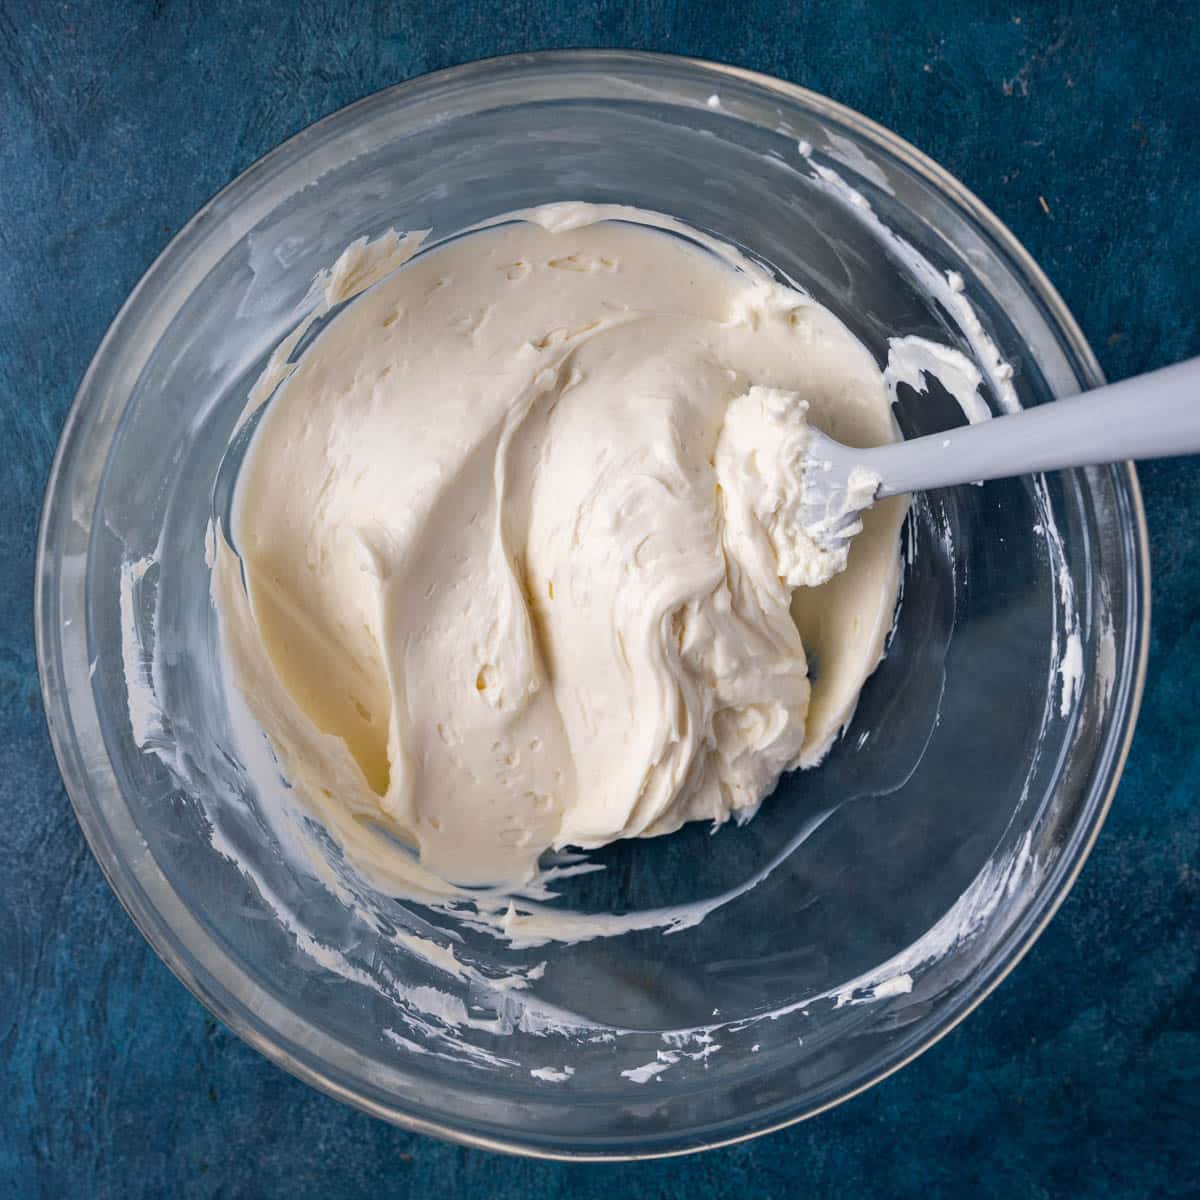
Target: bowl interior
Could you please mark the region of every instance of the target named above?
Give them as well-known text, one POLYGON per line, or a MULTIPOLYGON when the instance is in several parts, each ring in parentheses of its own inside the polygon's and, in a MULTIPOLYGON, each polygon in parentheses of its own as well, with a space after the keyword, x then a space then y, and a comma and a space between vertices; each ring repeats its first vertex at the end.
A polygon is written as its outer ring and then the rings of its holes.
MULTIPOLYGON (((884 363, 890 336, 917 335, 972 351, 969 332, 926 273, 960 272, 972 310, 1014 371, 1012 385, 1026 406, 1096 381, 1090 357, 1042 280, 982 210, 899 143, 825 101, 722 68, 640 56, 561 56, 466 67, 376 96, 301 135, 225 191, 164 255, 127 306, 87 377, 62 448, 43 527, 39 628, 49 713, 72 798, 110 880, 162 954, 212 1008, 268 1053, 346 1100, 454 1136, 543 1153, 640 1154, 711 1144, 807 1114, 881 1076, 948 1028, 1009 968, 1073 877, 1103 814, 1123 756, 1139 689, 1144 599, 1140 513, 1131 471, 1113 467, 928 494, 915 503, 905 534, 904 594, 888 656, 865 687, 856 716, 821 768, 787 777, 751 823, 615 845, 588 857, 605 869, 562 880, 560 905, 590 913, 644 914, 645 929, 519 950, 443 910, 371 891, 285 793, 254 791, 232 737, 204 553, 215 482, 248 391, 275 345, 303 313, 310 282, 354 238, 429 227, 437 240, 500 213, 563 198, 624 203, 668 213, 735 244, 827 304, 884 363), (1059 670, 1072 632, 1082 655, 1078 679, 1059 670), (695 925, 681 917, 700 901, 711 911, 695 925)), ((906 435, 935 432, 964 419, 937 386, 902 390, 896 415, 906 435)))

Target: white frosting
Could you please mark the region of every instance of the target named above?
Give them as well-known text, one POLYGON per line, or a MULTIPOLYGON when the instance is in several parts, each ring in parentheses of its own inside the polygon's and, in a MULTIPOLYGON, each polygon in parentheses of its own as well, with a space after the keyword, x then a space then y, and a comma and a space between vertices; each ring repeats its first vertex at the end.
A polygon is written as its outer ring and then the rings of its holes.
MULTIPOLYGON (((156 741, 162 734, 162 711, 154 688, 152 659, 138 634, 137 614, 140 585, 153 564, 153 558, 143 557, 121 563, 118 595, 121 627, 121 647, 131 730, 135 744, 143 750, 156 741)), ((90 666, 90 673, 94 674, 95 664, 94 660, 90 666)))
MULTIPOLYGON (((796 392, 756 386, 729 402, 717 444, 715 467, 718 484, 722 489, 725 521, 732 541, 768 552, 762 568, 772 580, 780 580, 789 588, 821 586, 845 568, 848 560, 848 538, 835 548, 819 544, 811 538, 812 526, 806 515, 804 476, 798 465, 809 462, 808 405, 796 392), (767 535, 763 546, 760 534, 767 535)), ((853 476, 837 517, 870 504, 880 480, 859 469, 853 476)))
MULTIPOLYGON (((569 204, 526 213, 420 254, 351 303, 291 365, 300 330, 277 355, 252 407, 283 381, 263 414, 240 474, 228 543, 217 538, 213 587, 232 675, 292 784, 354 858, 378 866, 400 851, 384 834, 419 848, 423 864, 458 883, 511 882, 531 877, 544 850, 668 832, 689 820, 750 816, 784 770, 819 761, 851 713, 860 687, 881 656, 899 581, 897 538, 904 502, 878 506, 845 562, 817 549, 796 520, 807 420, 848 445, 869 446, 894 437, 888 393, 874 359, 828 311, 724 247, 652 214, 569 204), (806 647, 819 655, 820 677, 810 684, 806 647)), ((383 275, 360 243, 322 281, 329 291, 383 275)), ((388 241, 386 263, 393 267, 420 247, 415 237, 388 241)))
POLYGON ((885 382, 895 398, 898 384, 906 384, 918 392, 927 391, 929 377, 936 378, 956 401, 970 424, 978 424, 991 418, 991 412, 980 391, 983 378, 977 366, 961 352, 916 336, 889 339, 889 357, 884 373, 885 382))

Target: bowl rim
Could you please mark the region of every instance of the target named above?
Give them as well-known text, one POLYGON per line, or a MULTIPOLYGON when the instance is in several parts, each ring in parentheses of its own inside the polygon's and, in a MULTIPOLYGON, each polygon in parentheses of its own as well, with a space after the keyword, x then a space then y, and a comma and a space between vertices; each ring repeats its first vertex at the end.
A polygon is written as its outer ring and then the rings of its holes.
POLYGON ((365 110, 390 104, 419 89, 465 83, 490 73, 552 70, 668 66, 751 84, 842 124, 885 151, 968 213, 1024 275, 1028 291, 1044 305, 1047 316, 1074 356, 1090 388, 1102 385, 1106 379, 1084 334, 1054 285, 1010 230, 965 185, 912 144, 856 110, 812 90, 757 71, 717 61, 653 51, 576 48, 535 51, 489 57, 414 76, 367 95, 303 128, 263 155, 207 200, 159 253, 117 311, 83 375, 65 419, 47 480, 38 527, 34 598, 36 657, 45 718, 64 786, 91 851, 114 894, 155 953, 205 1008, 265 1058, 323 1093, 399 1127, 476 1148, 553 1161, 635 1161, 659 1159, 728 1146, 777 1131, 839 1106, 902 1069, 945 1037, 981 1004, 1025 957, 1069 894, 1092 850, 1109 811, 1126 764, 1143 695, 1148 661, 1151 598, 1148 534, 1139 480, 1131 462, 1117 466, 1128 491, 1135 574, 1132 601, 1138 614, 1132 668, 1122 725, 1107 739, 1112 747, 1111 773, 1082 841, 1033 921, 1011 932, 1007 958, 972 998, 919 1043, 848 1090, 803 1111, 702 1143, 631 1151, 554 1148, 480 1134, 384 1105, 349 1089, 260 1030, 209 971, 197 971, 155 928, 163 918, 134 881, 116 879, 104 824, 69 765, 73 724, 63 711, 66 697, 55 693, 56 653, 61 632, 56 605, 47 603, 49 543, 56 496, 98 372, 113 352, 119 333, 150 284, 203 235, 210 216, 233 191, 249 191, 275 164, 354 120, 365 110))

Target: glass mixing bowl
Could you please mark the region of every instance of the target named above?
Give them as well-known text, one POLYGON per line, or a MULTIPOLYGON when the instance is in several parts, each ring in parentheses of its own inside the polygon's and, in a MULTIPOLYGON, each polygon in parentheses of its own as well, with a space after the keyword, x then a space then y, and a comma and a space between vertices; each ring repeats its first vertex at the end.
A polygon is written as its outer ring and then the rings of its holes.
MULTIPOLYGON (((606 869, 562 881, 560 906, 645 917, 645 929, 515 950, 467 921, 361 888, 317 827, 288 826, 307 852, 285 844, 277 811, 251 787, 229 737, 204 553, 216 477, 248 391, 271 350, 304 310, 310 282, 351 240, 392 228, 432 228, 435 240, 499 213, 562 198, 625 203, 668 213, 734 243, 817 296, 884 361, 888 336, 918 334, 976 353, 992 338, 1025 406, 1102 382, 1095 358, 1051 285, 1002 225, 956 181, 898 138, 826 98, 732 67, 643 54, 574 51, 487 61, 424 77, 368 98, 301 133, 248 170, 197 214, 142 279, 99 348, 67 420, 46 497, 39 547, 37 629, 42 686, 55 748, 79 821, 112 886, 157 952, 205 1005, 252 1045, 298 1076, 376 1116, 472 1144, 547 1156, 634 1157, 674 1153, 751 1136, 815 1113, 891 1073, 951 1028, 999 982, 1034 940, 1080 869, 1112 797, 1131 735, 1144 674, 1148 596, 1145 529, 1134 470, 1124 465, 931 493, 918 501, 905 531, 905 591, 891 645, 846 734, 819 769, 787 777, 751 823, 620 844, 590 857, 606 869), (711 910, 699 924, 671 918, 698 900, 711 910)), ((943 392, 902 389, 897 419, 909 435, 963 420, 943 392)), ((1003 399, 994 369, 984 397, 1003 399)))

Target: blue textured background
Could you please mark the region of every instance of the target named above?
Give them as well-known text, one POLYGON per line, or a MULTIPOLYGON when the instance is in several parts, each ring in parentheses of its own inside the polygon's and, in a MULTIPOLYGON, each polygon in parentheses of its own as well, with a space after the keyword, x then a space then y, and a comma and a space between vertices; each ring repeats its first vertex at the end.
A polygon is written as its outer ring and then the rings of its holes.
POLYGON ((1155 580, 1154 639, 1142 721, 1116 805, 1079 884, 1040 943, 985 1007, 913 1066, 832 1113, 764 1140, 691 1159, 618 1167, 529 1163, 452 1147, 397 1131, 328 1100, 269 1065, 210 1018, 156 959, 113 898, 87 851, 58 777, 41 714, 30 625, 36 512, 59 428, 86 364, 121 301, 169 238, 211 194, 280 140, 342 105, 414 74, 490 54, 553 46, 596 45, 660 49, 737 62, 825 92, 898 131, 962 178, 1018 234, 1062 292, 1113 379, 1200 353, 1200 7, 1194 1, 1109 4, 871 0, 745 4, 566 2, 358 4, 349 0, 118 4, 0 0, 0 938, 0 1196, 196 1196, 677 1195, 754 1197, 801 1192, 910 1196, 1196 1195, 1200 1185, 1200 810, 1196 802, 1200 761, 1200 462, 1154 463, 1143 470, 1155 580))

